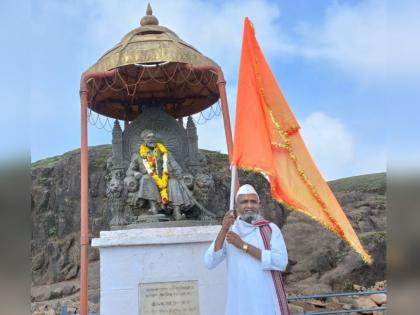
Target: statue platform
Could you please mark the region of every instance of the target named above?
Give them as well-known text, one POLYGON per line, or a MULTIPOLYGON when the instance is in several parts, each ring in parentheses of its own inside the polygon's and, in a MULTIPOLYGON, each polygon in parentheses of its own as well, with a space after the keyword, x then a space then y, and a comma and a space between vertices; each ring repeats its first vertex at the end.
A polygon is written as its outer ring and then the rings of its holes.
POLYGON ((204 253, 215 238, 220 229, 220 225, 198 226, 169 227, 162 227, 162 224, 193 225, 201 222, 184 220, 153 223, 139 223, 139 228, 124 226, 125 230, 101 231, 100 237, 92 240, 92 246, 100 249, 101 315, 109 315, 122 314, 129 315, 168 314, 191 315, 208 315, 223 314, 224 310, 226 293, 226 265, 223 263, 213 270, 207 270, 204 264, 204 253), (160 224, 154 228, 145 228, 144 224, 160 224))
POLYGON ((155 228, 166 228, 181 227, 204 226, 210 226, 218 224, 217 220, 213 220, 207 222, 195 220, 184 220, 176 221, 164 220, 160 221, 156 220, 146 220, 138 223, 119 226, 111 226, 111 231, 120 230, 134 229, 155 228))

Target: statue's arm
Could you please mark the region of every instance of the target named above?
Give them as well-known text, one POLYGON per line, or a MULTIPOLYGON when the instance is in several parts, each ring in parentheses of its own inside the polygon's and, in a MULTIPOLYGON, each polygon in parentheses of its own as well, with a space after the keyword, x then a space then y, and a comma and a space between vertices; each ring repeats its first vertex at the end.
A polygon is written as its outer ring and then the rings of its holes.
POLYGON ((180 180, 182 179, 183 170, 182 169, 170 152, 168 152, 168 156, 169 168, 170 176, 174 177, 180 180))

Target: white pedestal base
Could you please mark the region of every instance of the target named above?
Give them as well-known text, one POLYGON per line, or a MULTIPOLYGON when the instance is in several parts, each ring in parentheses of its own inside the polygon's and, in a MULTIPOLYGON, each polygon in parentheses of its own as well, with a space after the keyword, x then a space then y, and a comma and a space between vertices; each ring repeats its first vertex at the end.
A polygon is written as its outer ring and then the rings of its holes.
MULTIPOLYGON (((197 281, 198 293, 198 306, 199 312, 186 312, 179 315, 222 315, 224 311, 226 294, 226 267, 224 262, 213 270, 206 270, 203 259, 205 252, 220 230, 220 226, 196 226, 192 227, 157 228, 111 231, 104 231, 100 233, 100 238, 93 239, 92 246, 100 249, 100 276, 101 298, 100 315, 114 315, 118 314, 131 315, 139 315, 141 307, 140 292, 140 284, 151 283, 166 283, 174 281, 197 281)), ((168 305, 163 305, 156 314, 170 314, 168 305)), ((173 302, 174 307, 178 307, 179 302, 173 302)))

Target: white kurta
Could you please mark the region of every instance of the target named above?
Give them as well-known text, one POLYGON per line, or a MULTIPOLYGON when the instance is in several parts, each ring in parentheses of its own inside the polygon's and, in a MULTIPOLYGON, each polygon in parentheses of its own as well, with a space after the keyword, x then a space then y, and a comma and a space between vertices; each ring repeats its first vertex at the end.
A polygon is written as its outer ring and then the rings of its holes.
POLYGON ((230 229, 240 235, 241 239, 245 242, 261 249, 262 253, 260 262, 249 254, 225 241, 221 250, 214 252, 214 241, 205 253, 205 263, 208 269, 214 268, 226 258, 228 280, 227 301, 224 315, 281 315, 271 273, 271 270, 275 270, 284 271, 288 262, 288 256, 284 240, 280 230, 275 224, 269 223, 272 229, 271 244, 271 250, 265 250, 259 228, 245 222, 239 219, 237 219, 230 229))

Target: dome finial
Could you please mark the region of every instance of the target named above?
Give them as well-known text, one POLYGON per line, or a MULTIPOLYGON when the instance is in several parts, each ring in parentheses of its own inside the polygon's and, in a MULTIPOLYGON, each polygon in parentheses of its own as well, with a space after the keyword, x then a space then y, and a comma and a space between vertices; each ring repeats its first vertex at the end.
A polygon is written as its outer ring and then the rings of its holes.
POLYGON ((146 15, 141 19, 140 24, 141 26, 152 25, 158 25, 159 23, 158 19, 153 15, 153 12, 150 4, 149 2, 146 11, 146 15))
POLYGON ((148 3, 146 11, 146 15, 153 15, 153 13, 150 3, 148 3))

